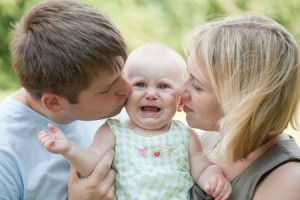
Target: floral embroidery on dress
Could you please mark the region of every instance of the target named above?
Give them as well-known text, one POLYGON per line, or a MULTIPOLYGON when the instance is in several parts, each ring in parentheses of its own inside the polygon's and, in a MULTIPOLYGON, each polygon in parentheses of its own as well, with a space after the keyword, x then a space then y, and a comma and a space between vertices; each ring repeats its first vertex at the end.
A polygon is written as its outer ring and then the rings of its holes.
POLYGON ((146 147, 144 148, 142 148, 138 149, 138 155, 142 157, 146 157, 148 153, 148 148, 146 147))
POLYGON ((165 151, 168 156, 172 156, 177 152, 177 148, 176 148, 175 144, 169 144, 165 146, 165 151))
POLYGON ((161 148, 150 149, 147 147, 139 148, 138 151, 138 155, 144 158, 148 156, 148 153, 151 157, 151 155, 157 158, 163 156, 161 155, 165 155, 171 157, 176 154, 177 150, 177 148, 175 144, 168 144, 161 148))

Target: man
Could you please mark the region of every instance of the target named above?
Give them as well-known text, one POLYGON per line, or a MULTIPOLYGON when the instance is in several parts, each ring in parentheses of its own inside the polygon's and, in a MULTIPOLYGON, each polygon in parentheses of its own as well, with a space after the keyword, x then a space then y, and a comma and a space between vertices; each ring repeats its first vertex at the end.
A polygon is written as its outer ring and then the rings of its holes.
POLYGON ((114 152, 107 152, 89 177, 81 180, 73 168, 69 176, 69 164, 62 156, 50 154, 42 149, 38 141, 38 131, 46 128, 48 123, 53 123, 69 134, 68 136, 84 147, 90 145, 97 127, 99 127, 100 122, 93 121, 117 115, 122 110, 131 89, 128 83, 122 76, 122 69, 127 56, 125 42, 119 31, 103 13, 93 7, 74 0, 53 0, 35 5, 16 25, 10 47, 13 66, 23 88, 5 100, 0 109, 0 125, 1 129, 0 152, 0 199, 22 199, 26 200, 41 199, 114 199, 114 173, 110 168, 114 152))

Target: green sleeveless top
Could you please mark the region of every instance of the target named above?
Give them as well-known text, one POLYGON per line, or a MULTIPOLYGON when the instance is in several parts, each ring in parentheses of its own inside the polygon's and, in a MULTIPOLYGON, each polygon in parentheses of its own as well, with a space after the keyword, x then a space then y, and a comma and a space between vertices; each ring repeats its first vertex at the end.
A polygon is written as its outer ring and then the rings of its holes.
POLYGON ((188 154, 188 148, 190 137, 188 129, 184 124, 179 121, 172 121, 168 132, 162 135, 145 137, 137 134, 125 126, 121 124, 119 120, 111 119, 107 120, 107 122, 116 137, 115 157, 113 166, 117 174, 115 180, 117 200, 157 200, 161 199, 174 200, 179 200, 190 199, 190 190, 194 183, 190 174, 190 170, 188 154))
MULTIPOLYGON (((294 139, 282 141, 274 145, 256 160, 238 176, 234 178, 231 182, 232 188, 232 193, 229 200, 252 200, 257 186, 259 182, 274 170, 281 165, 287 162, 294 161, 300 161, 300 150, 294 139)), ((195 184, 191 192, 194 200, 214 200, 210 195, 206 194, 195 184)))

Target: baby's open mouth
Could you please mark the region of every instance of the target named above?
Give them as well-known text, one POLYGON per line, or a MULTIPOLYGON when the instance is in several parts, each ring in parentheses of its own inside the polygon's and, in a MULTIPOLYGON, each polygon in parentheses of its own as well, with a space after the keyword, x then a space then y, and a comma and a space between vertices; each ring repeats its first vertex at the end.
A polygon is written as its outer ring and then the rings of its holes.
POLYGON ((159 112, 161 109, 155 106, 143 106, 142 108, 141 106, 141 110, 144 112, 159 112))

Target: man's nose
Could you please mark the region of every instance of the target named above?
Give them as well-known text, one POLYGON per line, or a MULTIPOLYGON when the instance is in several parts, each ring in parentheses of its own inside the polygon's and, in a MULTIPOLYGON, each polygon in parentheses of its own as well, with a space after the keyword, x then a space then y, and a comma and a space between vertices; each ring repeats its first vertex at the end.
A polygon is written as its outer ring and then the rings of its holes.
POLYGON ((132 90, 131 84, 125 79, 122 77, 122 79, 119 84, 120 88, 118 89, 116 93, 118 94, 116 95, 125 95, 129 96, 128 95, 132 90))

